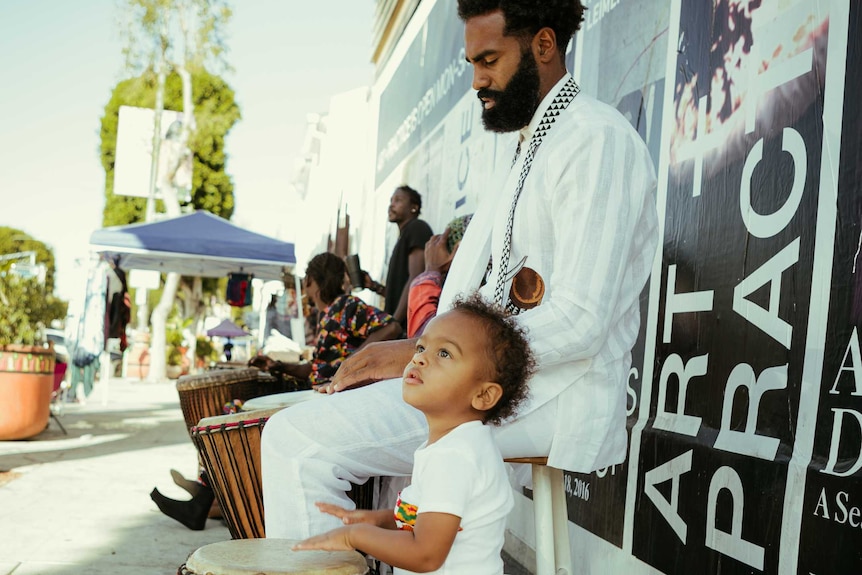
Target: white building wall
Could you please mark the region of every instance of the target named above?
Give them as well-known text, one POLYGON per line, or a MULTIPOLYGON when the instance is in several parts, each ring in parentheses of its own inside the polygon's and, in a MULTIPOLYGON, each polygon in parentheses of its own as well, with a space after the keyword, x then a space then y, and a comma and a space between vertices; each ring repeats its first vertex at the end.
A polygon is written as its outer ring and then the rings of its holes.
POLYGON ((297 186, 305 190, 300 204, 295 208, 300 215, 296 244, 298 267, 301 272, 310 258, 326 249, 328 236, 334 237, 339 209, 343 218, 345 212, 351 215, 353 228, 361 218, 355 215, 365 201, 365 196, 370 186, 367 180, 367 165, 373 157, 368 141, 372 126, 368 100, 368 88, 361 87, 333 96, 329 102, 329 113, 319 118, 310 119, 303 158, 297 163, 304 167, 299 172, 297 186))

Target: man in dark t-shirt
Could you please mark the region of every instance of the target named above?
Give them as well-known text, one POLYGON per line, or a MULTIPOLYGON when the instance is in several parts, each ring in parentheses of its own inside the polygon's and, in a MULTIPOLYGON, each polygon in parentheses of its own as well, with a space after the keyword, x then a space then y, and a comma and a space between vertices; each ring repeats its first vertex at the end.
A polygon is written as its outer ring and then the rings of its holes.
POLYGON ((404 185, 397 188, 391 197, 388 213, 389 221, 399 226, 400 234, 390 258, 386 282, 385 286, 371 280, 366 275, 366 287, 385 297, 384 311, 390 314, 406 329, 407 302, 410 282, 424 270, 424 250, 425 244, 433 234, 429 225, 418 217, 421 211, 421 195, 409 186, 404 185))

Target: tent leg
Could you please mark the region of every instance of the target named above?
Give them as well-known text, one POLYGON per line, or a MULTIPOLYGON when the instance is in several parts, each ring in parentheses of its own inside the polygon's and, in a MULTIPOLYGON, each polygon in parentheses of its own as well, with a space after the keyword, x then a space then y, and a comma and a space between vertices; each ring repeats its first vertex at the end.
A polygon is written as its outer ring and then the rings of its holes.
POLYGON ((300 279, 299 274, 295 272, 294 274, 295 286, 295 303, 297 311, 297 318, 291 317, 291 326, 292 338, 299 346, 301 350, 306 347, 305 333, 305 322, 302 307, 302 283, 300 279))
POLYGON ((109 389, 109 382, 111 375, 111 360, 110 351, 104 350, 101 355, 101 367, 102 371, 100 377, 100 382, 102 389, 102 405, 105 406, 108 404, 109 389))

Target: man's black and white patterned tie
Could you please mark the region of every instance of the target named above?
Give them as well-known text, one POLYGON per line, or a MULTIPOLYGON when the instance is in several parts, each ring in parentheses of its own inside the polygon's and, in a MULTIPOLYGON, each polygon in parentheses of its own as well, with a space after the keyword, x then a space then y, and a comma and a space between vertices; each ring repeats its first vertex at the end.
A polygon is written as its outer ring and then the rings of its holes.
MULTIPOLYGON (((504 304, 503 293, 511 251, 511 245, 514 217, 516 207, 537 150, 541 144, 544 137, 551 128, 562 111, 566 109, 579 92, 579 88, 571 77, 560 90, 545 113, 539 125, 531 138, 510 208, 508 216, 503 248, 499 263, 497 278, 494 295, 494 303, 501 308, 504 304)), ((511 314, 516 314, 522 311, 511 303, 507 301, 506 310, 511 314)), ((512 163, 513 168, 521 151, 521 143, 519 142, 512 163)))

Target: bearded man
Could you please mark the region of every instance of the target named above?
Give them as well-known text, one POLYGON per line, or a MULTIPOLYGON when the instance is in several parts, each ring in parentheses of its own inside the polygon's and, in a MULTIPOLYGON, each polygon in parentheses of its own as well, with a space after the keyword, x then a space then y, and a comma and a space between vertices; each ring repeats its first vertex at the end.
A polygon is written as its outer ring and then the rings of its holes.
MULTIPOLYGON (((527 331, 538 368, 530 383, 530 397, 513 420, 493 430, 503 457, 548 456, 549 466, 585 473, 624 461, 626 450, 626 381, 639 325, 639 295, 649 276, 658 241, 654 193, 656 178, 646 146, 625 119, 612 108, 582 94, 565 67, 565 49, 583 19, 583 5, 577 0, 458 0, 459 15, 465 22, 466 55, 473 68, 473 86, 481 103, 484 127, 495 132, 520 132, 511 170, 499 182, 486 184, 494 193, 485 195, 459 247, 441 295, 439 313, 448 310, 455 295, 477 290, 484 298, 506 308, 527 331)), ((343 491, 376 475, 410 475, 413 453, 427 435, 424 416, 402 402, 400 374, 416 348, 412 340, 372 344, 347 360, 336 373, 326 400, 306 402, 276 414, 265 426, 262 449, 267 536, 300 539, 339 526, 339 520, 316 510, 316 500, 353 508, 343 491)))

